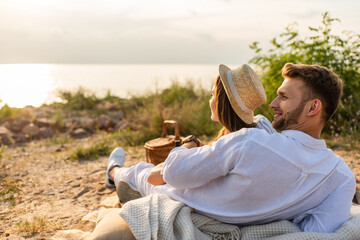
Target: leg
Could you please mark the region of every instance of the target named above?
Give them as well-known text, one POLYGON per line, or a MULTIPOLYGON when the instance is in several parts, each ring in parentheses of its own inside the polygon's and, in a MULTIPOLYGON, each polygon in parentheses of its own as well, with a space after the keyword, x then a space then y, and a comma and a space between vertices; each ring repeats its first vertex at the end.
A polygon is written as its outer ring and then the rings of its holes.
POLYGON ((120 181, 124 181, 129 184, 131 188, 140 192, 141 196, 146 196, 150 194, 152 190, 155 186, 147 182, 147 178, 150 172, 154 167, 154 165, 153 164, 141 162, 131 167, 127 168, 118 168, 114 170, 115 174, 114 181, 118 188, 118 184, 120 181))
POLYGON ((124 149, 120 148, 116 148, 110 155, 108 162, 106 181, 106 187, 114 188, 120 181, 124 181, 128 183, 133 189, 139 191, 142 196, 146 196, 150 194, 151 190, 154 186, 147 182, 147 178, 151 170, 155 167, 153 164, 147 163, 142 162, 129 168, 125 168, 123 167, 125 159, 125 153, 124 149))
POLYGON ((90 237, 91 240, 134 240, 135 238, 132 233, 127 223, 120 217, 118 207, 113 209, 107 209, 100 213, 98 217, 96 227, 90 237))

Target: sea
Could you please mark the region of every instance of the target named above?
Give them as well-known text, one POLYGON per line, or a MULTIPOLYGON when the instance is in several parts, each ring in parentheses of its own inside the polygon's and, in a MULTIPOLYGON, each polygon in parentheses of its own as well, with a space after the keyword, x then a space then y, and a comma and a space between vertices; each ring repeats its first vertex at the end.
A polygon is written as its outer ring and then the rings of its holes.
POLYGON ((30 105, 37 107, 45 103, 51 103, 59 100, 59 90, 65 90, 76 91, 81 87, 85 89, 90 93, 94 93, 97 97, 102 97, 110 91, 111 94, 122 98, 128 98, 135 95, 141 95, 146 93, 159 91, 170 86, 175 81, 183 85, 191 82, 197 87, 208 88, 210 92, 213 83, 218 73, 218 64, 0 64, 0 106, 7 104, 11 107, 22 107, 30 105))

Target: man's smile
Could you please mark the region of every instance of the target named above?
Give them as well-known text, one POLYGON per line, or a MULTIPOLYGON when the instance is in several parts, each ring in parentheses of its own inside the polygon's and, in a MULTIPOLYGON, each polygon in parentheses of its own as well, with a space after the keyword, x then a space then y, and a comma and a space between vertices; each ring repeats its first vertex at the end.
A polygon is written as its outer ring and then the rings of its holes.
POLYGON ((274 121, 277 117, 278 118, 282 116, 282 112, 280 111, 275 111, 274 114, 275 112, 274 119, 274 121))

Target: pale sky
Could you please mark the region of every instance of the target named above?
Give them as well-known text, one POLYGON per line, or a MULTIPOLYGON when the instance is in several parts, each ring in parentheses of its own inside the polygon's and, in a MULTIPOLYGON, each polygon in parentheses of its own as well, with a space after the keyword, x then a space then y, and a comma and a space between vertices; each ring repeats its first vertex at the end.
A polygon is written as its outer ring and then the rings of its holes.
POLYGON ((281 33, 288 24, 296 21, 299 25, 300 33, 306 34, 307 26, 319 26, 321 19, 321 14, 328 10, 332 17, 341 18, 341 23, 334 24, 337 30, 351 30, 360 34, 360 0, 303 0, 299 1, 281 0, 234 1, 229 0, 42 0, 0 0, 0 63, 161 63, 242 63, 247 62, 254 55, 248 46, 254 41, 258 41, 265 47, 271 39, 281 33))

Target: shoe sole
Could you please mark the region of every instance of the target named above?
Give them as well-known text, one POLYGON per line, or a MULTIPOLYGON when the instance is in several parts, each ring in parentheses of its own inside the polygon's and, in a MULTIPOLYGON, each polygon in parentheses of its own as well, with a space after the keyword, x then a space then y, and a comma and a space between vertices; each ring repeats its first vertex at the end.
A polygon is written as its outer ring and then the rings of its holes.
POLYGON ((138 191, 134 189, 125 181, 120 181, 117 187, 116 192, 120 201, 121 204, 124 204, 129 201, 140 198, 142 197, 138 191))

